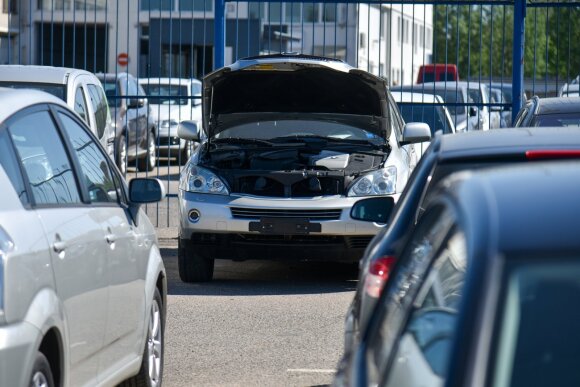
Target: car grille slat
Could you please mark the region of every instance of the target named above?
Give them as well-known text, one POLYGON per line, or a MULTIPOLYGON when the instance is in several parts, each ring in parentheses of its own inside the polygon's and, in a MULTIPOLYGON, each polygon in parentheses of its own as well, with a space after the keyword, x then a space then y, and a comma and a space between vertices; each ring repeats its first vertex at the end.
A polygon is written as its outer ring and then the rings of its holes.
POLYGON ((258 219, 263 217, 286 218, 307 218, 312 221, 335 220, 340 219, 342 211, 341 209, 305 210, 281 209, 256 209, 250 208, 230 207, 231 213, 234 218, 243 219, 258 219))

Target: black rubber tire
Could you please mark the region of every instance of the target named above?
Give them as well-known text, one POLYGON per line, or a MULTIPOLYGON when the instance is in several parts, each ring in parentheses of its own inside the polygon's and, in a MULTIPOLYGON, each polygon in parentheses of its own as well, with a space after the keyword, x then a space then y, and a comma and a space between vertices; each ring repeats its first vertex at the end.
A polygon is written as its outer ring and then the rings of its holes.
POLYGON ((115 157, 116 159, 116 164, 118 168, 124 177, 126 175, 128 162, 126 159, 127 155, 127 147, 125 135, 121 134, 118 139, 116 153, 115 157), (122 150, 123 147, 124 152, 122 150), (123 154, 124 153, 124 157, 123 154))
POLYGON ((147 147, 147 151, 144 157, 137 159, 137 165, 139 171, 151 171, 155 168, 157 160, 156 153, 156 146, 154 133, 150 132, 147 139, 148 143, 147 147))
POLYGON ((196 282, 207 282, 213 280, 214 264, 214 259, 206 257, 194 251, 194 247, 190 246, 186 243, 180 240, 178 243, 178 262, 179 274, 182 281, 187 283, 196 282))
POLYGON ((50 364, 47 359, 45 355, 41 352, 37 352, 30 378, 30 386, 33 387, 41 384, 35 382, 35 377, 42 375, 41 377, 44 377, 47 387, 54 387, 54 380, 50 364))
POLYGON ((144 348, 142 361, 140 370, 136 375, 124 381, 117 386, 120 387, 143 387, 162 386, 163 378, 164 339, 165 317, 165 308, 163 307, 161 294, 160 294, 158 289, 156 288, 154 293, 153 302, 156 302, 159 308, 161 315, 160 323, 161 335, 161 368, 159 374, 159 378, 156 384, 153 384, 150 378, 149 367, 148 345, 149 337, 149 326, 146 332, 148 332, 144 348))

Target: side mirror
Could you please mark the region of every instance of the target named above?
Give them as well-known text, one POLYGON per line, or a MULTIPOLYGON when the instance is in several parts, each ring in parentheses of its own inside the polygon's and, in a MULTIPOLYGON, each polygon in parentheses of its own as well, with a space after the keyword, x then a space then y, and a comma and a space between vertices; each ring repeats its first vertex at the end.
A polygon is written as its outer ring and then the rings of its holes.
POLYGON ((129 197, 131 202, 137 204, 160 202, 166 195, 165 187, 160 180, 153 178, 133 178, 129 184, 129 197))
POLYGON ((351 210, 351 217, 352 219, 378 223, 386 223, 388 220, 395 205, 393 197, 387 196, 383 197, 369 198, 357 201, 353 206, 351 210))
POLYGON ((199 126, 198 122, 190 120, 186 120, 180 122, 178 126, 177 133, 178 137, 183 139, 192 141, 196 142, 200 142, 199 126))
POLYGON ((407 144, 418 143, 431 140, 431 132, 430 128, 428 124, 424 123, 411 122, 405 125, 403 131, 403 136, 402 143, 407 144))
POLYGON ((144 106, 145 104, 145 99, 143 98, 129 98, 127 102, 127 108, 139 108, 144 106))
POLYGON ((469 116, 472 117, 478 116, 477 115, 478 111, 476 107, 472 106, 470 106, 468 112, 469 112, 469 116))

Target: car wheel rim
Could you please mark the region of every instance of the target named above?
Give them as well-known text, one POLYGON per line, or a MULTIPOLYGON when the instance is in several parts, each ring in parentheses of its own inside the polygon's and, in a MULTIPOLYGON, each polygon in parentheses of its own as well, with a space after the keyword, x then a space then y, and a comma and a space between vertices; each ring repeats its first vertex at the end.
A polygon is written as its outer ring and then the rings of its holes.
POLYGON ((48 387, 48 381, 45 374, 39 371, 33 375, 31 382, 31 387, 48 387))
POLYGON ((150 134, 148 151, 149 163, 150 167, 154 167, 156 163, 155 150, 156 152, 156 146, 154 137, 150 134))
POLYGON ((161 315, 160 309, 158 304, 154 299, 151 311, 147 341, 148 351, 147 349, 148 357, 148 367, 151 386, 157 386, 160 380, 162 363, 162 338, 161 315))

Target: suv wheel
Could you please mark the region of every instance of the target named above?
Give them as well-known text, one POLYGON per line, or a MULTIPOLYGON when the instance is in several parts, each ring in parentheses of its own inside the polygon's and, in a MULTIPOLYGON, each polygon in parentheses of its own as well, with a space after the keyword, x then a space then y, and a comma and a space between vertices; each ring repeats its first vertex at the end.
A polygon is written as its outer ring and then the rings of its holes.
POLYGON ((31 375, 30 384, 31 387, 54 387, 53 377, 49 362, 43 353, 37 352, 31 375))
POLYGON ((211 281, 213 277, 214 267, 214 259, 206 257, 196 252, 185 243, 179 239, 178 246, 178 265, 180 278, 184 282, 204 282, 211 281))
POLYGON ((154 132, 150 132, 148 136, 147 151, 146 156, 138 160, 138 169, 141 171, 149 171, 153 170, 156 164, 157 159, 156 158, 156 146, 154 132))
POLYGON ((155 290, 150 312, 147 333, 141 366, 138 374, 120 384, 119 387, 134 387, 139 386, 154 387, 161 386, 162 382, 163 370, 164 338, 164 321, 165 321, 163 309, 162 299, 157 287, 155 290))

